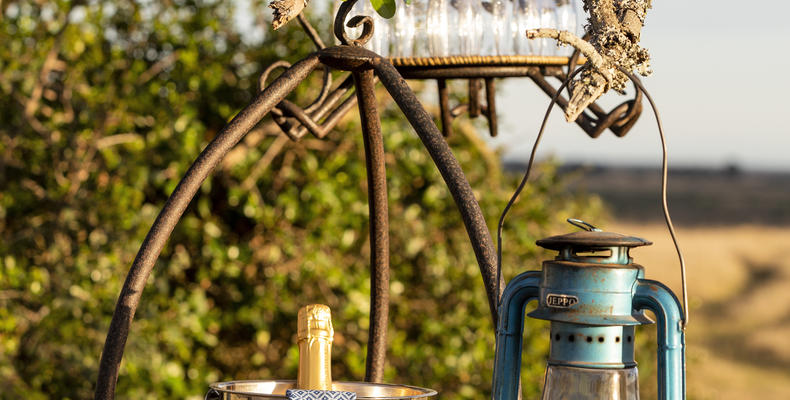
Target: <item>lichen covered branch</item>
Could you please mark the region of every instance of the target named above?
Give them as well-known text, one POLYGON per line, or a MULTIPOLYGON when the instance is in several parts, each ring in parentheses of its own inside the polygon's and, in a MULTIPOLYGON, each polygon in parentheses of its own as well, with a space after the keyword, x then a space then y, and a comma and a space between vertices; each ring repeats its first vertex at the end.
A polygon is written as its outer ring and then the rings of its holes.
POLYGON ((590 43, 570 32, 547 28, 538 28, 540 29, 527 30, 526 34, 529 39, 547 38, 556 40, 560 44, 568 45, 577 49, 584 55, 594 68, 601 70, 605 75, 607 66, 606 61, 590 43))
POLYGON ((308 0, 273 0, 268 6, 273 9, 273 17, 272 26, 274 30, 276 30, 291 20, 297 17, 308 4, 308 0))
POLYGON ((595 101, 603 94, 610 89, 622 92, 628 79, 618 68, 630 71, 636 70, 644 76, 649 75, 649 53, 639 45, 640 35, 647 11, 651 6, 651 0, 584 0, 584 8, 589 14, 587 30, 590 36, 589 43, 568 32, 560 32, 550 29, 531 30, 526 33, 529 38, 553 38, 561 44, 568 44, 580 50, 588 59, 592 67, 582 72, 579 77, 572 85, 572 94, 566 112, 566 120, 574 121, 584 109, 595 101))

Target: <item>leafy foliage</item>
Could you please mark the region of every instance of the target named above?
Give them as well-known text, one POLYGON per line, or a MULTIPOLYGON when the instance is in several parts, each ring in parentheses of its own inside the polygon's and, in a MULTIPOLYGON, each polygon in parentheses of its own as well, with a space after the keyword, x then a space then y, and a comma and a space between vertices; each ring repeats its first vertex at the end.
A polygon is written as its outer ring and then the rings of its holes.
MULTIPOLYGON (((144 235, 180 176, 210 139, 252 97, 261 69, 279 58, 294 61, 310 51, 306 38, 291 26, 259 43, 246 41, 234 28, 234 2, 186 1, 171 2, 96 2, 2 3, 0 59, 0 301, 0 377, 5 395, 30 399, 91 397, 101 350, 121 284, 144 235)), ((296 374, 295 317, 300 305, 318 301, 333 307, 336 330, 334 376, 345 381, 363 379, 369 303, 366 179, 357 117, 347 117, 328 139, 289 143, 278 137, 271 123, 263 123, 245 138, 201 189, 174 232, 155 269, 138 310, 121 369, 117 392, 125 398, 201 398, 210 382, 235 379, 293 378, 296 374)), ((399 112, 389 107, 383 113, 391 211, 392 305, 386 380, 436 388, 447 398, 472 399, 489 392, 494 349, 493 331, 477 265, 453 202, 429 157, 399 112)), ((506 228, 505 277, 536 267, 540 254, 533 243, 566 217, 594 214, 599 203, 566 194, 549 164, 522 196, 506 228)), ((487 149, 467 126, 449 140, 475 189, 492 228, 514 185, 513 178, 503 179, 496 156, 487 149)), ((545 325, 531 322, 526 344, 525 390, 530 398, 538 394, 547 346, 545 325)), ((318 85, 307 83, 292 98, 305 105, 318 85)))
MULTIPOLYGON (((358 0, 361 1, 370 1, 371 5, 376 12, 382 17, 386 19, 392 18, 395 14, 396 8, 396 0, 358 0)), ((410 4, 411 0, 405 1, 410 4)), ((349 1, 347 0, 339 0, 342 1, 349 1)))
POLYGON ((396 5, 395 0, 370 0, 373 7, 377 12, 380 15, 384 18, 391 18, 395 15, 396 5))

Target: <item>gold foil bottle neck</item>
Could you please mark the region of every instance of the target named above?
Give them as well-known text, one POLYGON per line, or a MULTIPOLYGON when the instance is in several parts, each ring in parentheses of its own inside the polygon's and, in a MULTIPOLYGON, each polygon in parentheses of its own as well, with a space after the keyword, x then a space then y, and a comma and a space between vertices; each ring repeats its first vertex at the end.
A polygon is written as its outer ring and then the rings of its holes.
POLYGON ((331 311, 328 306, 321 304, 312 304, 302 307, 298 312, 298 330, 297 335, 299 341, 313 337, 320 337, 327 338, 331 344, 334 335, 331 317, 331 311))
POLYGON ((298 389, 317 390, 332 390, 331 365, 331 346, 333 339, 333 329, 331 319, 331 310, 327 305, 313 304, 302 307, 298 313, 298 326, 297 333, 299 352, 299 366, 297 380, 298 389))

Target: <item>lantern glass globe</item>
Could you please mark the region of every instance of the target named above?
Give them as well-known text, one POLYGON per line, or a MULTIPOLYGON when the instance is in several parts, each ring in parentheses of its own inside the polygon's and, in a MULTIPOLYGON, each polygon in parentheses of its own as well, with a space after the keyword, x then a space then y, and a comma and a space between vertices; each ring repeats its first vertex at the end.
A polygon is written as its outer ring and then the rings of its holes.
POLYGON ((545 377, 545 382, 542 400, 559 400, 563 399, 586 400, 598 400, 602 399, 621 400, 639 400, 638 381, 638 372, 636 367, 611 369, 597 368, 582 368, 553 365, 548 365, 545 377))

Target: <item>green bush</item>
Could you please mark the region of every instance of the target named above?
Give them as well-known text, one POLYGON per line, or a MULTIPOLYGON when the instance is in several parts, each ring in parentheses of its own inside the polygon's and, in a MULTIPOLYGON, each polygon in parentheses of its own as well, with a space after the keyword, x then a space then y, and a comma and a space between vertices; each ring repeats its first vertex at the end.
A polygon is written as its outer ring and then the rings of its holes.
MULTIPOLYGON (((234 2, 184 1, 173 2, 30 2, 2 4, 0 61, 0 327, 0 381, 7 398, 91 398, 102 347, 121 284, 143 238, 170 192, 201 149, 253 95, 262 69, 277 59, 298 60, 311 50, 305 35, 293 27, 266 35, 262 43, 246 40, 234 28, 234 2)), ((366 182, 358 118, 348 116, 327 139, 283 143, 270 122, 264 122, 242 141, 201 189, 174 232, 160 258, 143 295, 127 345, 117 390, 122 398, 201 398, 210 382, 235 379, 293 378, 296 373, 295 318, 298 307, 316 301, 333 307, 336 331, 334 377, 343 380, 362 380, 367 339, 369 292, 366 182)), ((382 113, 387 159, 391 230, 392 300, 386 381, 432 387, 451 399, 480 399, 490 392, 494 337, 478 267, 454 203, 425 150, 398 111, 390 105, 382 113)), ((544 254, 533 245, 536 238, 557 232, 565 217, 597 215, 600 206, 595 200, 566 194, 551 165, 543 165, 511 214, 505 231, 505 278, 536 267, 544 254)), ((502 177, 498 160, 465 125, 449 141, 477 193, 491 229, 515 185, 515 177, 502 177)), ((545 324, 529 322, 525 351, 524 387, 529 399, 539 394, 548 342, 545 324)), ((304 84, 292 99, 304 105, 315 95, 314 84, 304 84)), ((252 2, 257 13, 265 9, 263 2, 252 2)), ((322 26, 328 26, 327 18, 313 17, 322 26)))

